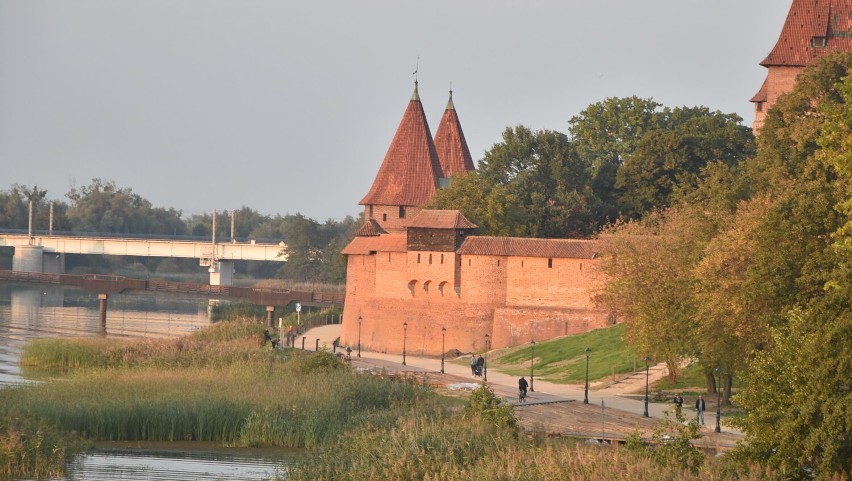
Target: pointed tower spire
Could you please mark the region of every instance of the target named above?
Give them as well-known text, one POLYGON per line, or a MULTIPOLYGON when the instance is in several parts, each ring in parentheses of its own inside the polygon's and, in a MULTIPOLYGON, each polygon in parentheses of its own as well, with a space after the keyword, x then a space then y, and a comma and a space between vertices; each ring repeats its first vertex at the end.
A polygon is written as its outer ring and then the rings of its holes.
POLYGON ((415 212, 406 213, 406 208, 418 208, 428 202, 437 190, 441 169, 433 140, 419 96, 417 81, 414 92, 371 188, 359 204, 365 205, 365 219, 377 219, 382 228, 390 231, 402 228, 402 219, 415 212))
POLYGON ((471 155, 463 133, 457 113, 455 109, 451 90, 450 89, 448 103, 436 133, 434 142, 441 168, 441 178, 446 180, 440 180, 443 188, 448 183, 448 179, 454 175, 475 170, 471 155))

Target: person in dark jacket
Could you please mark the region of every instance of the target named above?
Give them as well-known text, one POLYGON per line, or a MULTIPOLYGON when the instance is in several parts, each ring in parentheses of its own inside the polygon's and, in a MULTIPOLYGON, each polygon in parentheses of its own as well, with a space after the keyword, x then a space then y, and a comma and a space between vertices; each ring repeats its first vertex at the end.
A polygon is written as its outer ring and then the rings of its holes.
POLYGON ((704 414, 706 410, 706 404, 703 398, 703 396, 699 396, 696 401, 695 405, 697 412, 697 420, 701 425, 705 425, 704 414))
POLYGON ((522 401, 526 400, 525 399, 527 394, 527 390, 529 385, 526 379, 522 376, 519 380, 518 382, 519 392, 519 399, 522 401))
POLYGON ((484 358, 481 355, 477 357, 476 364, 476 376, 481 377, 483 373, 485 362, 484 358))
POLYGON ((679 394, 676 394, 673 401, 675 405, 677 413, 680 414, 682 410, 682 406, 684 401, 683 397, 678 393, 679 394))

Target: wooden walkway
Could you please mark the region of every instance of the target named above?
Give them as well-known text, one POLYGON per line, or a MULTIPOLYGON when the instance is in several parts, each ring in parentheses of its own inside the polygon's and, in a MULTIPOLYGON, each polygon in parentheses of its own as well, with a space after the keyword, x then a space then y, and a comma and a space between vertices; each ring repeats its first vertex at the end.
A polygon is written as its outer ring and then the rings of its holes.
MULTIPOLYGON (((610 409, 605 406, 589 404, 573 401, 516 404, 515 411, 521 426, 526 432, 601 440, 622 443, 631 433, 639 431, 644 439, 650 438, 659 420, 616 409, 610 409)), ((692 442, 697 446, 721 452, 733 449, 738 441, 742 440, 741 436, 729 433, 716 433, 711 430, 701 430, 702 437, 692 442)))

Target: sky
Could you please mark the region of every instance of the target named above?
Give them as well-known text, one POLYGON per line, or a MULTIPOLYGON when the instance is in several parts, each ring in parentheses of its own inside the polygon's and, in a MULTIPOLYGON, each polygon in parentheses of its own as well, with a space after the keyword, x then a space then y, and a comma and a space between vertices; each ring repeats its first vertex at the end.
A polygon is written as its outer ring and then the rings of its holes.
POLYGON ((475 163, 496 143, 506 128, 518 125, 567 133, 568 121, 590 105, 610 97, 649 97, 668 107, 699 106, 739 115, 749 127, 754 119, 751 99, 767 73, 759 63, 776 43, 791 0, 309 0, 0 0, 0 191, 17 184, 46 189, 50 199, 65 201, 70 188, 89 186, 94 178, 112 181, 150 201, 156 207, 175 208, 187 216, 248 207, 266 215, 300 214, 321 222, 361 213, 360 199, 368 192, 413 92, 416 69, 421 100, 434 136, 450 91, 475 163))

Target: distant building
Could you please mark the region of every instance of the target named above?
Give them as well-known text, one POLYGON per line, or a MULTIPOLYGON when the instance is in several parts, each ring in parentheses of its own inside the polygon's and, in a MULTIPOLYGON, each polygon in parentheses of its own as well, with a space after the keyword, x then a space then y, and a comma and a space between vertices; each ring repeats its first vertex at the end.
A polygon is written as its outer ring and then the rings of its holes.
POLYGON ((757 134, 763 126, 768 109, 774 105, 779 97, 793 89, 797 76, 820 56, 830 51, 852 51, 852 0, 794 0, 790 9, 778 40, 769 54, 760 64, 768 69, 767 75, 759 91, 751 99, 755 108, 753 131, 757 134))
POLYGON ((603 285, 597 242, 585 240, 513 238, 474 236, 477 227, 458 211, 422 209, 432 196, 454 176, 475 170, 450 93, 450 99, 433 141, 415 83, 415 90, 370 190, 360 203, 365 209, 365 223, 343 252, 347 257, 347 278, 341 344, 356 348, 359 342, 365 350, 438 355, 442 347, 467 352, 483 352, 487 338, 490 348, 511 346, 581 332, 611 324, 609 313, 595 306, 594 297, 603 285))

